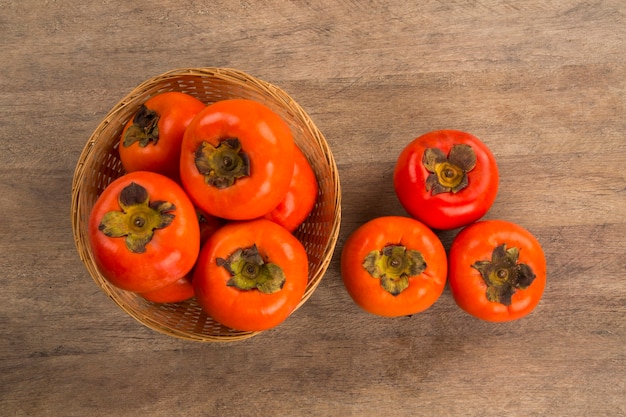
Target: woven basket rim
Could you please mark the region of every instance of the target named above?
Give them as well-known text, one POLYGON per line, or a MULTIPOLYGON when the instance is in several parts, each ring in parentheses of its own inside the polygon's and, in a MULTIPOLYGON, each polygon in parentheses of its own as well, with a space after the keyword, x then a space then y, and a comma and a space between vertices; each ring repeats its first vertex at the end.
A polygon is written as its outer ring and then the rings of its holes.
POLYGON ((81 229, 81 220, 84 214, 81 205, 81 193, 87 173, 85 169, 97 151, 100 134, 123 113, 134 113, 135 109, 128 109, 132 104, 136 104, 139 97, 145 96, 147 91, 155 90, 155 86, 186 77, 197 77, 205 79, 215 79, 252 88, 272 98, 285 107, 308 135, 313 138, 324 156, 324 164, 328 166, 331 176, 334 210, 331 231, 323 251, 323 256, 314 274, 309 276, 309 282, 306 290, 295 310, 299 309, 311 296, 321 281, 332 259, 338 238, 341 220, 341 187, 337 166, 329 146, 324 136, 301 106, 279 87, 234 68, 206 67, 196 68, 177 68, 148 79, 142 82, 115 104, 98 125, 85 144, 79 156, 74 172, 72 183, 71 217, 74 242, 81 260, 96 283, 115 304, 132 317, 147 327, 164 334, 183 339, 206 342, 226 342, 243 340, 263 332, 261 331, 248 332, 236 331, 226 334, 212 335, 192 333, 165 326, 151 317, 137 312, 126 305, 115 296, 95 266, 88 246, 85 242, 85 231, 81 229))

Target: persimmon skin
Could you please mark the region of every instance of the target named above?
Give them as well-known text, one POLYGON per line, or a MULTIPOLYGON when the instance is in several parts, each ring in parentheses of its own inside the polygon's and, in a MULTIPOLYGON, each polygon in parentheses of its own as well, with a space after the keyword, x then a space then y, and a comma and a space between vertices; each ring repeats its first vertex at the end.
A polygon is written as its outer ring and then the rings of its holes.
POLYGON ((193 282, 197 301, 206 313, 218 322, 231 328, 243 331, 263 331, 278 326, 296 309, 304 294, 308 281, 308 263, 306 251, 297 238, 281 226, 267 219, 254 220, 228 223, 218 230, 209 238, 201 251, 194 273, 193 282), (239 249, 249 248, 255 245, 265 261, 279 265, 283 270, 286 280, 281 289, 273 294, 263 293, 256 289, 242 290, 228 284, 232 275, 220 263, 217 259, 226 259, 239 249))
POLYGON ((191 274, 188 274, 178 280, 161 288, 154 290, 138 294, 147 300, 157 303, 175 303, 184 301, 194 297, 195 294, 191 279, 191 274))
POLYGON ((440 130, 426 133, 415 139, 404 148, 397 159, 393 178, 394 188, 398 199, 409 215, 424 223, 431 228, 437 230, 449 230, 465 226, 483 217, 491 207, 497 195, 499 180, 499 172, 495 158, 489 148, 475 136, 465 132, 454 130, 440 130), (431 173, 423 164, 424 152, 430 148, 436 148, 448 155, 454 145, 467 145, 471 147, 476 157, 476 166, 467 172, 468 185, 457 192, 443 192, 436 195, 427 190, 427 179, 431 173))
POLYGON ((412 218, 399 216, 384 216, 369 221, 358 228, 349 236, 344 245, 341 257, 341 273, 345 288, 356 304, 364 310, 373 314, 386 317, 406 316, 419 313, 431 307, 441 295, 446 285, 447 263, 445 250, 438 237, 424 224, 412 218), (363 266, 364 259, 372 251, 380 250, 391 244, 404 246, 408 249, 417 250, 423 255, 427 266, 425 270, 418 275, 409 278, 409 287, 397 295, 392 295, 381 286, 380 280, 373 277, 363 266))
POLYGON ((294 163, 294 170, 290 186, 286 194, 277 207, 264 216, 264 218, 271 220, 284 227, 291 232, 294 232, 304 221, 313 209, 317 200, 319 188, 315 174, 306 157, 300 149, 296 147, 294 163))
POLYGON ((120 139, 119 152, 123 167, 127 172, 142 171, 149 171, 159 173, 177 181, 180 177, 179 170, 181 146, 185 130, 197 113, 206 107, 204 103, 192 96, 181 92, 164 92, 150 98, 144 104, 148 109, 156 112, 159 116, 158 125, 158 141, 142 147, 136 142, 129 146, 124 146, 124 137, 135 121, 132 117, 125 126, 120 139))
POLYGON ((231 220, 249 220, 264 216, 278 205, 288 191, 294 168, 295 143, 289 127, 278 114, 259 102, 241 99, 230 99, 216 102, 208 106, 197 114, 188 127, 183 138, 180 165, 181 181, 188 194, 196 206, 205 212, 220 218, 231 220), (236 139, 241 146, 242 152, 249 163, 249 174, 235 180, 233 184, 223 188, 219 188, 207 183, 206 175, 201 173, 197 164, 197 152, 205 143, 215 148, 229 139, 236 139))
POLYGON ((125 290, 137 292, 145 292, 159 289, 176 281, 187 274, 193 267, 200 249, 200 232, 195 208, 183 190, 177 183, 165 176, 153 172, 137 171, 122 176, 110 183, 98 198, 91 210, 88 229, 89 238, 94 260, 99 270, 106 279, 114 285, 125 290), (147 190, 151 202, 164 201, 171 202, 175 206, 173 222, 165 228, 155 230, 152 239, 146 244, 144 253, 134 253, 127 248, 124 237, 108 237, 99 229, 106 212, 122 212, 119 200, 121 191, 131 183, 138 184, 147 190))
POLYGON ((517 224, 508 221, 498 220, 483 220, 475 223, 461 230, 454 239, 449 252, 449 287, 455 301, 461 308, 469 314, 482 320, 493 322, 505 322, 519 319, 528 315, 534 310, 542 297, 546 284, 546 259, 542 248, 539 242, 528 230, 517 224), (478 270, 472 266, 475 262, 491 259, 494 248, 502 244, 519 249, 519 256, 518 263, 528 265, 536 277, 527 289, 517 289, 511 298, 511 304, 507 305, 487 300, 487 285, 478 270))

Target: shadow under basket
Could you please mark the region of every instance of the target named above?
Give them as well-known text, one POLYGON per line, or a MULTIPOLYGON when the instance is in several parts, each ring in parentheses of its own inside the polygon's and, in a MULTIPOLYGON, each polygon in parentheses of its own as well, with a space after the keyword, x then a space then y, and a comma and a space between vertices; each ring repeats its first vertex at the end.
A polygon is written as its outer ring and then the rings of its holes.
POLYGON ((319 284, 332 258, 340 226, 341 210, 341 191, 337 168, 330 149, 324 137, 301 107, 281 89, 237 70, 222 68, 193 68, 172 70, 143 82, 118 103, 105 117, 88 140, 79 158, 73 177, 71 215, 75 243, 81 259, 95 282, 118 306, 145 326, 168 335, 184 339, 208 342, 234 341, 246 339, 259 333, 234 330, 217 323, 205 314, 194 298, 181 303, 161 304, 149 302, 137 294, 116 288, 105 279, 96 267, 88 236, 88 224, 90 212, 97 199, 110 182, 125 174, 117 148, 120 136, 124 126, 146 100, 155 95, 170 91, 177 91, 189 94, 208 104, 227 99, 240 98, 255 100, 264 104, 281 116, 290 127, 296 143, 307 157, 317 177, 319 188, 316 204, 307 219, 294 233, 304 246, 308 255, 309 271, 307 288, 297 308, 309 298, 319 284))

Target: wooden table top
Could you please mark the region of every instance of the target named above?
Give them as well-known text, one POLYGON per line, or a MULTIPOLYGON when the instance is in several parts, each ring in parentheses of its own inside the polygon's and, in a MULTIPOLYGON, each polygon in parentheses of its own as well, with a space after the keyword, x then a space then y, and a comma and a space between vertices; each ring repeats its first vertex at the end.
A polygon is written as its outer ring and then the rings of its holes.
MULTIPOLYGON (((0 309, 0 411, 7 416, 626 416, 626 169, 625 65, 626 9, 623 1, 478 1, 470 0, 405 2, 375 1, 193 1, 156 0, 149 3, 113 0, 80 4, 68 0, 42 1, 0 2, 0 182, 2 303, 0 309), (234 67, 279 86, 296 99, 326 136, 341 174, 343 217, 335 255, 320 285, 307 303, 277 328, 243 341, 224 344, 183 341, 146 328, 117 307, 94 283, 75 251, 70 219, 71 184, 76 162, 89 136, 112 106, 144 80, 177 67, 234 67), (485 218, 511 220, 530 230, 542 244, 547 258, 548 278, 545 294, 534 312, 519 321, 497 324, 477 320, 457 308, 448 289, 426 313, 389 320, 365 313, 352 302, 342 284, 338 255, 348 235, 364 222, 382 215, 406 215, 393 192, 392 173, 397 156, 408 142, 424 132, 446 128, 465 130, 481 138, 495 154, 501 173, 499 197, 485 218)), ((448 249, 455 232, 439 234, 448 249)))

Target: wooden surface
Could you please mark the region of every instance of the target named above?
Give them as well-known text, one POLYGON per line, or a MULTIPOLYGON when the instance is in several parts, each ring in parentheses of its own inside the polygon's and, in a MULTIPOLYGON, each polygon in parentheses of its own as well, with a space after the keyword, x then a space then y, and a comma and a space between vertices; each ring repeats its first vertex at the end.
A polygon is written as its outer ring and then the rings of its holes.
MULTIPOLYGON (((0 310, 0 415, 14 416, 626 416, 626 274, 625 81, 626 9, 624 1, 367 1, 169 1, 137 2, 116 0, 92 2, 0 1, 0 276, 2 291, 0 310), (143 80, 176 67, 231 66, 280 86, 299 102, 326 136, 340 170, 343 192, 343 220, 336 253, 324 279, 309 301, 279 328, 233 344, 206 344, 178 340, 148 329, 121 311, 97 288, 78 257, 72 237, 69 207, 74 166, 85 142, 109 109, 143 80), (490 324, 473 319, 455 306, 448 289, 429 311, 409 318, 383 319, 366 314, 353 304, 342 286, 338 265, 341 246, 350 232, 367 220, 382 215, 405 214, 394 195, 391 179, 396 156, 409 141, 426 131, 451 127, 475 133, 493 150, 501 171, 500 192, 487 218, 507 219, 521 224, 537 236, 547 255, 548 283, 542 302, 530 316, 514 323, 490 324)), ((454 231, 440 234, 448 248, 454 231)))

